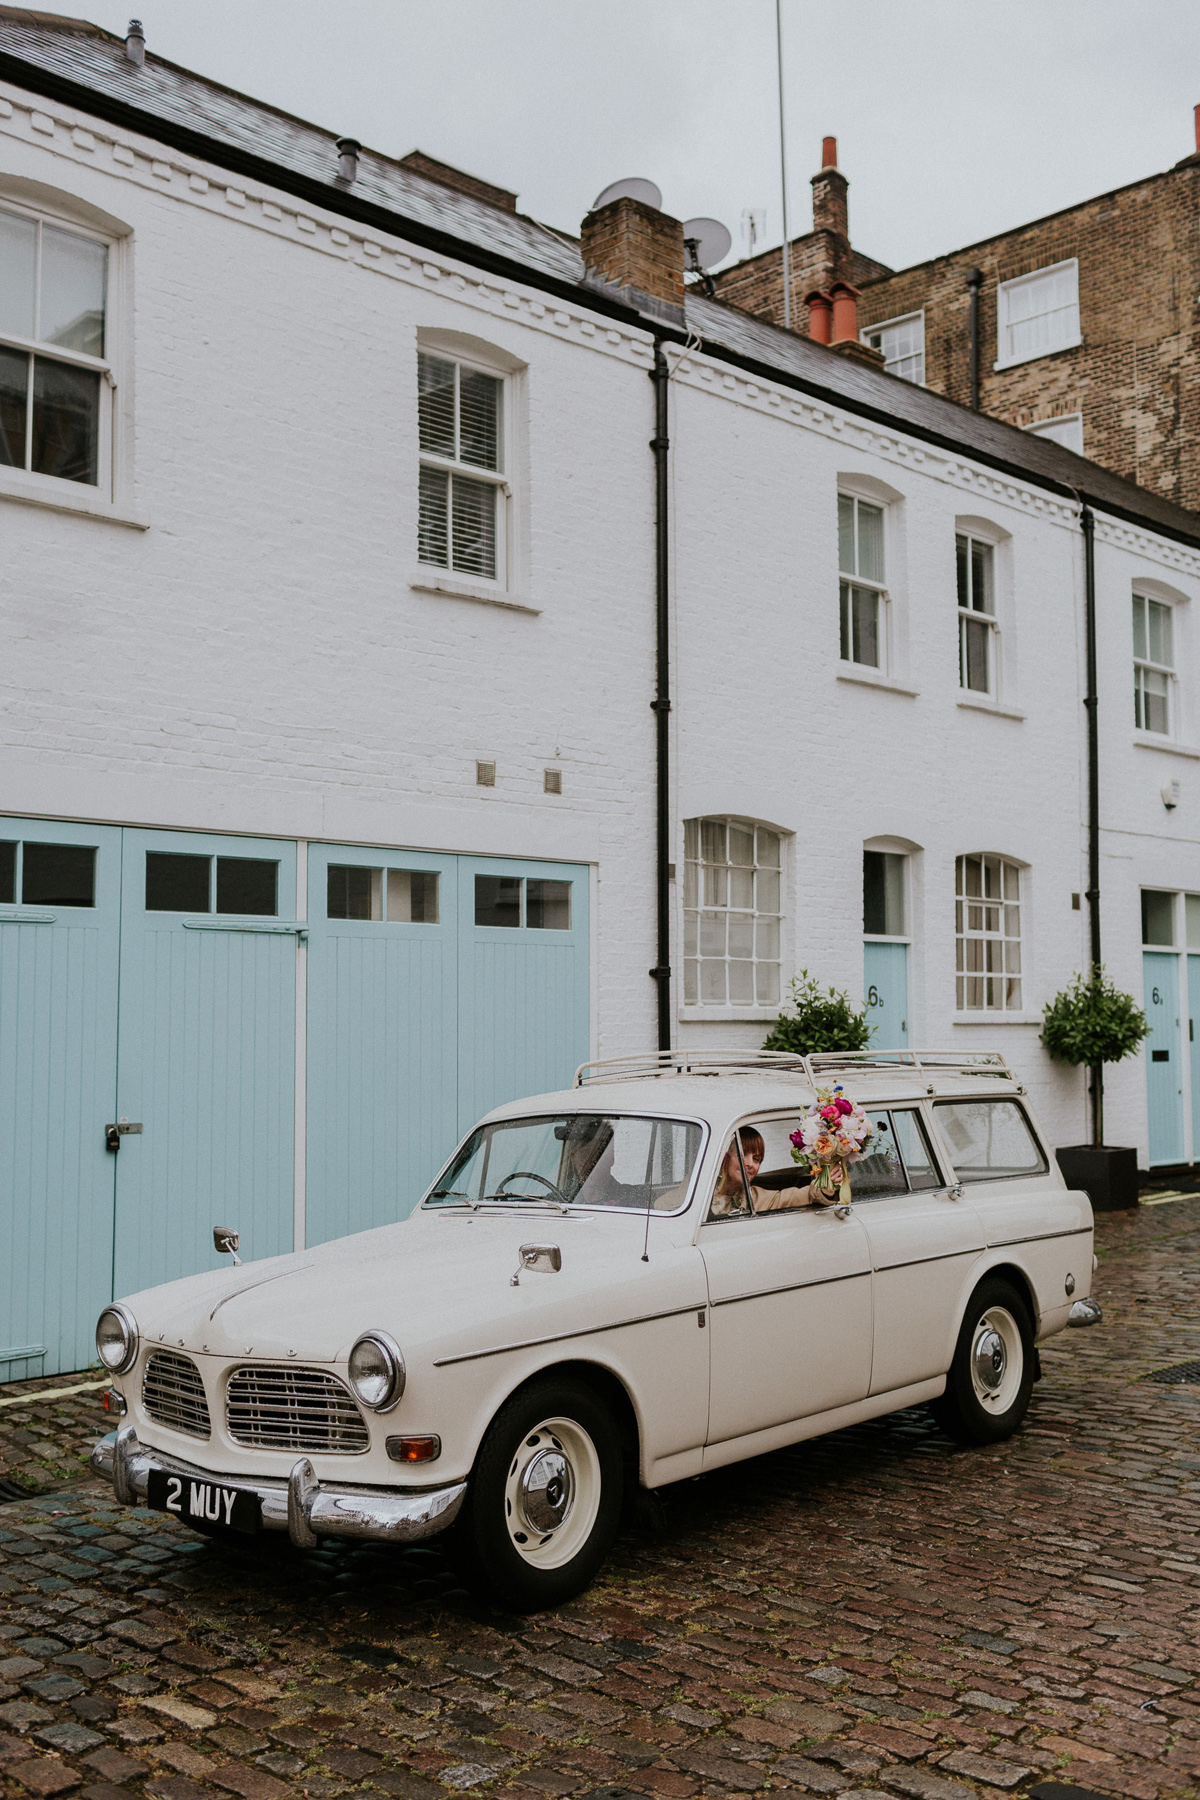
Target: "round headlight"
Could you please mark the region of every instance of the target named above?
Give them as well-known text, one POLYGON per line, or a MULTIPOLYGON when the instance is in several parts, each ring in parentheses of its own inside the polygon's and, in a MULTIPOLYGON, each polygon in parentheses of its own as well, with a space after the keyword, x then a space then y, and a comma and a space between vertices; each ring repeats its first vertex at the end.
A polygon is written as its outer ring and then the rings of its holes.
POLYGON ((111 1374, 120 1374, 127 1372, 136 1358, 138 1346, 138 1330, 132 1315, 123 1305, 116 1303, 105 1308, 100 1314, 96 1329, 96 1347, 101 1362, 111 1374))
POLYGON ((398 1347, 387 1334, 372 1330, 360 1337, 351 1350, 348 1362, 349 1379, 354 1392, 366 1407, 377 1412, 389 1411, 401 1398, 405 1383, 404 1359, 398 1347))

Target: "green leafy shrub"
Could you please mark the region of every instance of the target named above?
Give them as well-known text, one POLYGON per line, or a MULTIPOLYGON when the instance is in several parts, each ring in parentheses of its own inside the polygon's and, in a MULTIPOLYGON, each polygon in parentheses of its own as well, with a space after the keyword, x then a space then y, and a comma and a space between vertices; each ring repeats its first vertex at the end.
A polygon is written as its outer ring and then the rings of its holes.
POLYGON ((1117 1062, 1136 1051, 1150 1030, 1144 1014, 1132 996, 1117 989, 1098 965, 1089 976, 1080 974, 1045 1007, 1041 1041, 1052 1057, 1067 1064, 1092 1066, 1117 1062))
POLYGON ((850 1002, 847 994, 834 989, 822 990, 806 969, 790 982, 790 996, 762 1047, 766 1050, 805 1055, 820 1052, 840 1052, 866 1049, 870 1035, 865 1008, 857 1009, 850 1002))

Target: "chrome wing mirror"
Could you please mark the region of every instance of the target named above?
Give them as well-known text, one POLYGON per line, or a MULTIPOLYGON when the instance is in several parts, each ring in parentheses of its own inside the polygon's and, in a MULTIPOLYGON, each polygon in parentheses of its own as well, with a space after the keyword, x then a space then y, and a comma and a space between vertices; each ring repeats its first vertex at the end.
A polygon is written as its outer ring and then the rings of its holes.
POLYGON ((240 1235, 237 1229, 223 1226, 213 1226, 213 1240, 215 1249, 220 1253, 227 1253, 231 1255, 235 1264, 242 1267, 242 1260, 237 1253, 240 1245, 240 1235))
POLYGON ((560 1246, 549 1244, 524 1244, 519 1247, 519 1266, 510 1279, 510 1285, 518 1286, 520 1275, 523 1271, 542 1272, 559 1272, 563 1266, 560 1246))

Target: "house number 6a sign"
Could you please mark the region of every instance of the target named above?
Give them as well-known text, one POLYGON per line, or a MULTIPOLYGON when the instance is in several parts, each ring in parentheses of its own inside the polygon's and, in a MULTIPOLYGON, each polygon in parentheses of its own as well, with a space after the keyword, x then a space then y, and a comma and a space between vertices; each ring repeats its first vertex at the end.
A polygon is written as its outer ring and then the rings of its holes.
POLYGON ((1158 988, 1156 986, 1152 991, 1152 1000, 1153 1004, 1158 1005, 1162 1004, 1162 997, 1158 988))
POLYGON ((867 1000, 867 1004, 869 1008, 884 1006, 885 1002, 879 994, 876 986, 873 984, 868 988, 867 1000))

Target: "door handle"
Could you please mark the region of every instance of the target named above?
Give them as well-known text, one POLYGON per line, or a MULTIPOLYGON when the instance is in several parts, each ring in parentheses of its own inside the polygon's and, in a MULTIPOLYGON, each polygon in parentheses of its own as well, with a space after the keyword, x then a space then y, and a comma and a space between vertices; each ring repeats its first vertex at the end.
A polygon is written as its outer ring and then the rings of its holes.
POLYGON ((964 1190, 961 1183, 956 1183, 946 1189, 948 1199, 956 1201, 961 1200, 964 1194, 964 1190))

